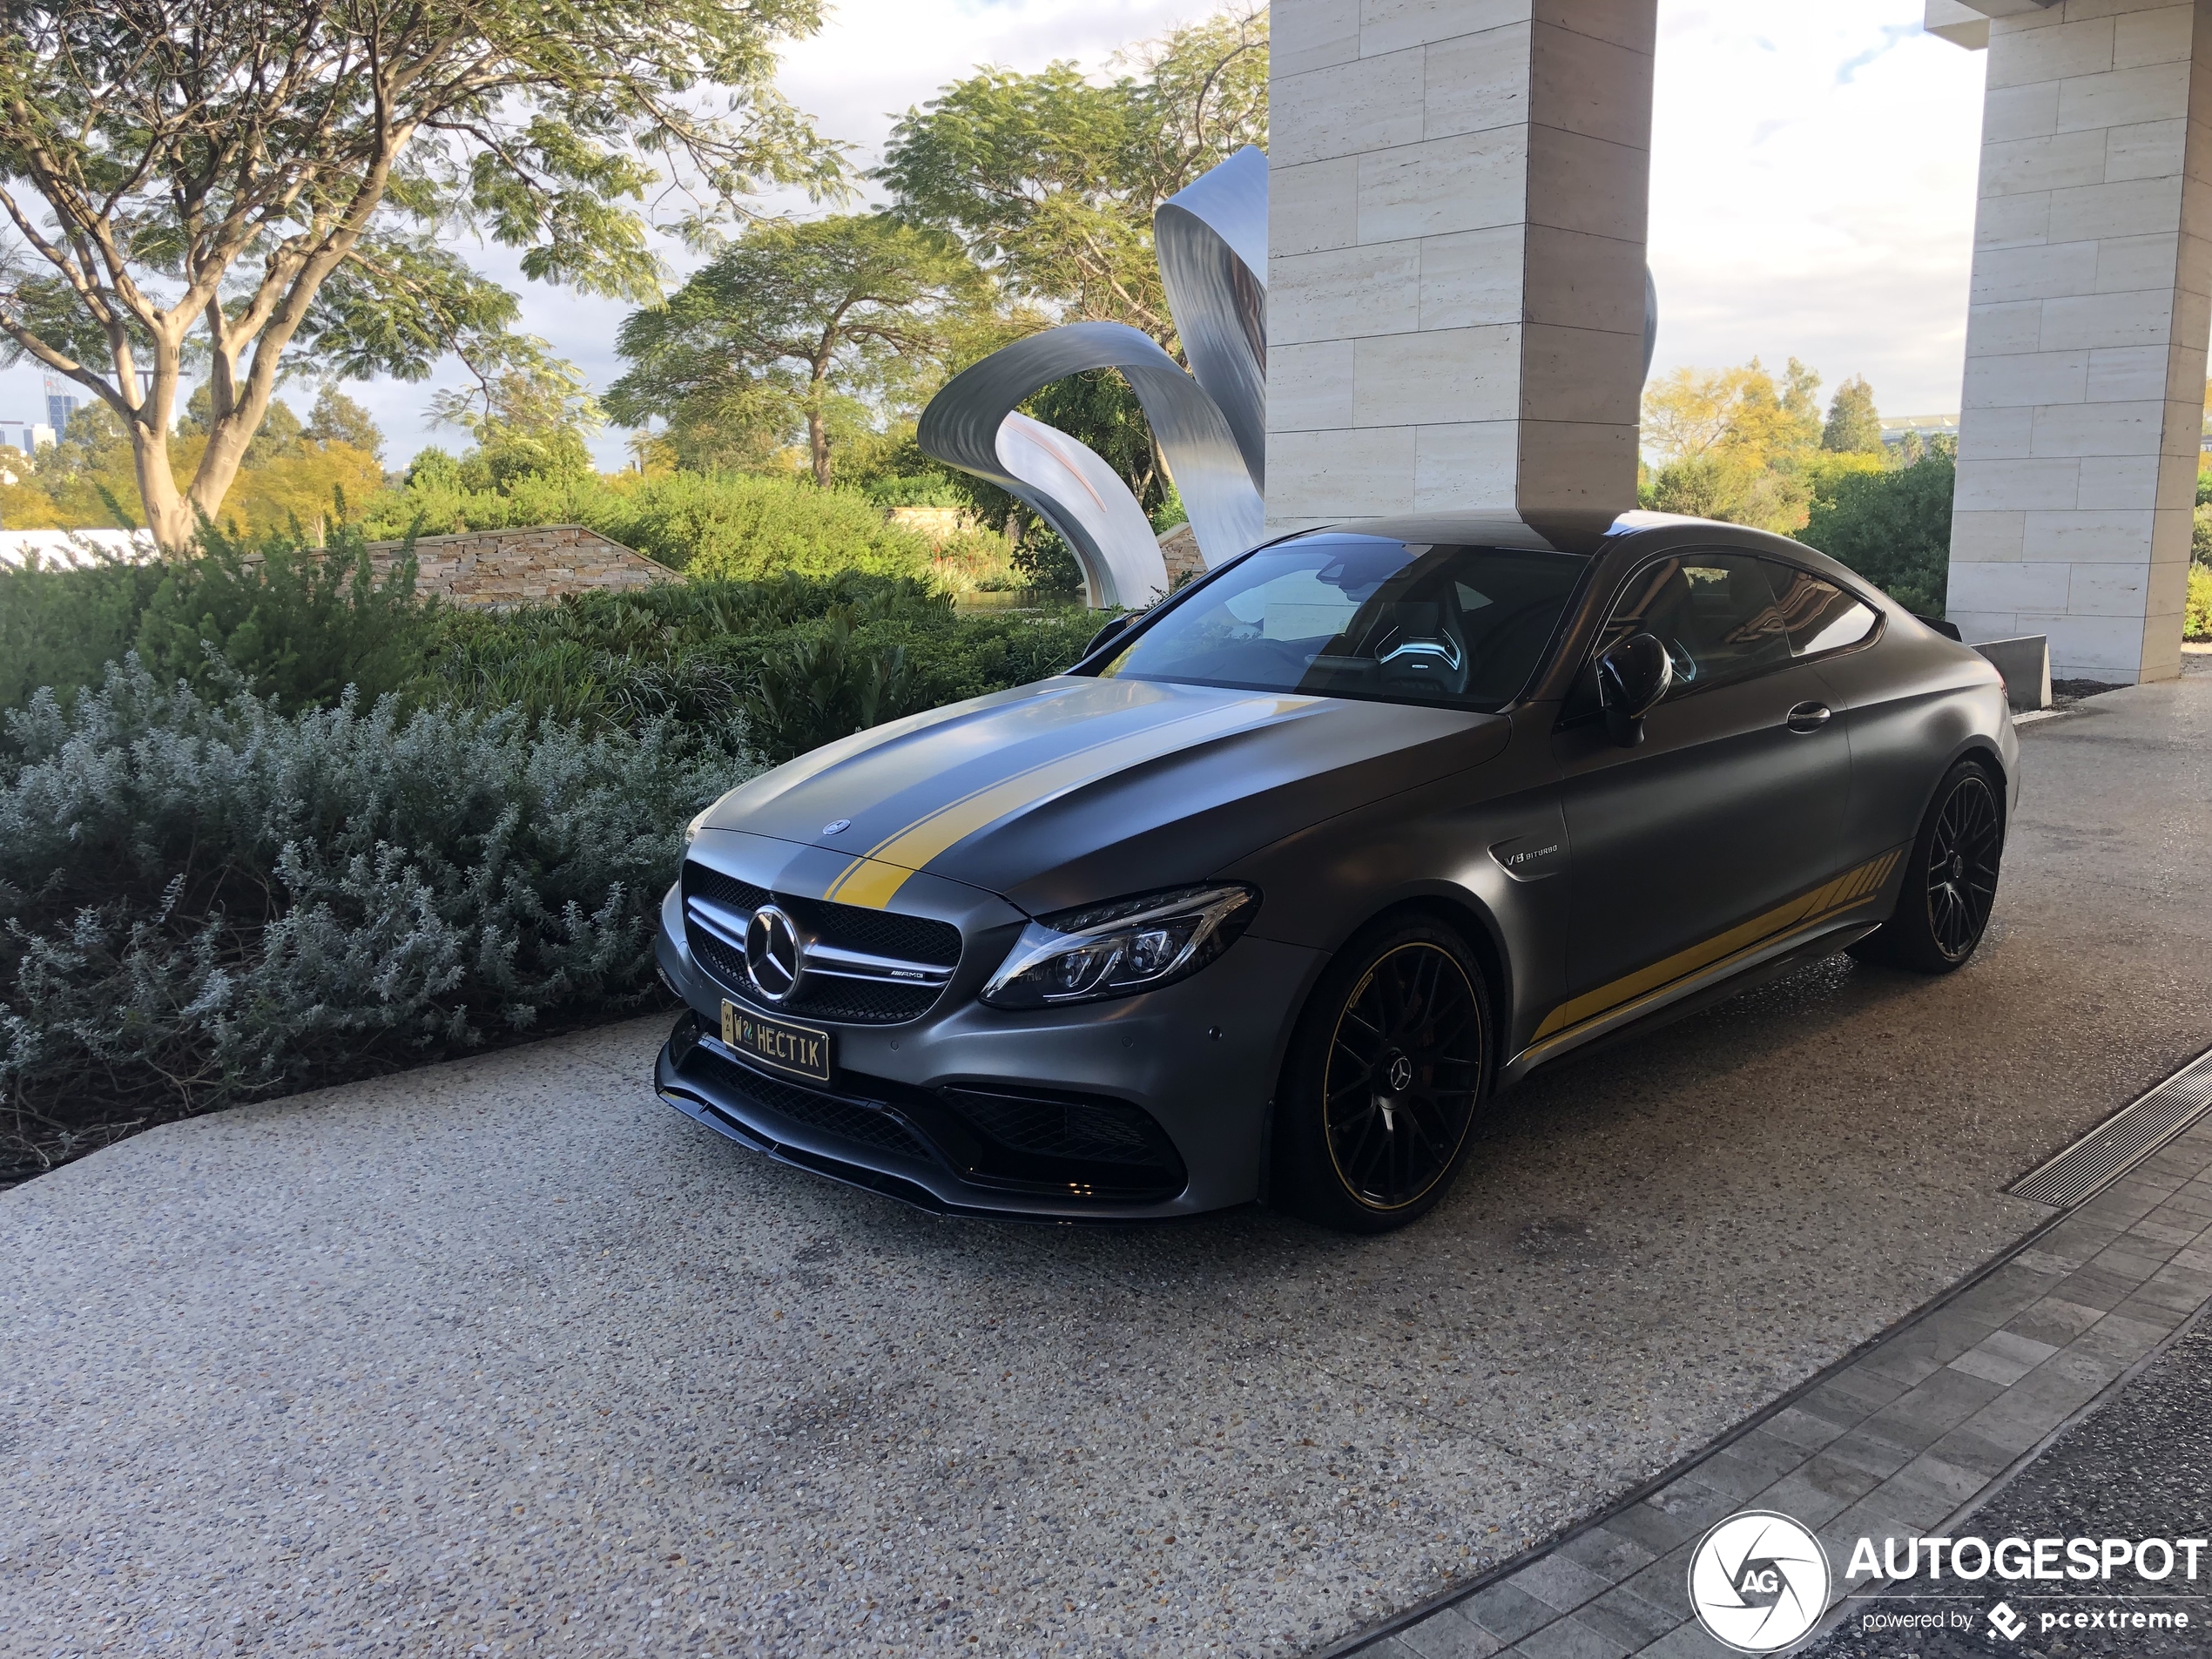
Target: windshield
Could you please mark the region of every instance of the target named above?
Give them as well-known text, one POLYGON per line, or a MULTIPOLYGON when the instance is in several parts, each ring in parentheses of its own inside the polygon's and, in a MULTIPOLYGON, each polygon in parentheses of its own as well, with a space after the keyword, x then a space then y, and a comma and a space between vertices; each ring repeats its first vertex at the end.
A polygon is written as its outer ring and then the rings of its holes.
POLYGON ((1163 616, 1101 670, 1102 676, 1490 710, 1511 702, 1529 681, 1587 559, 1578 555, 1418 543, 1325 532, 1258 550, 1163 616))

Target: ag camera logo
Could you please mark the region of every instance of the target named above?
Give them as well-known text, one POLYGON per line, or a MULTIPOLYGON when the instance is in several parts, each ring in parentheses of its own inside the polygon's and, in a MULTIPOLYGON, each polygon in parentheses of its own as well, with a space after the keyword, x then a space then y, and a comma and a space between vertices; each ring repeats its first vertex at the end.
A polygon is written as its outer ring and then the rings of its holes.
POLYGON ((1690 1561, 1688 1588, 1690 1602, 1703 1629, 1718 1642, 1743 1654, 1768 1654, 1790 1647, 1810 1632, 1826 1609, 1831 1582, 1829 1564, 1818 1539, 1800 1523, 1779 1513, 1742 1512, 1718 1523, 1702 1538, 1690 1561))

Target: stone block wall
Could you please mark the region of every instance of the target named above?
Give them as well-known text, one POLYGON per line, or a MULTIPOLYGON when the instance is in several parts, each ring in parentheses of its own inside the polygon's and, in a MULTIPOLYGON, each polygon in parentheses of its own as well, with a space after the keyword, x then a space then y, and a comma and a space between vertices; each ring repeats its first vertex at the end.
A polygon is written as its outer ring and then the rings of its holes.
MULTIPOLYGON (((418 566, 417 592, 467 607, 506 607, 545 603, 570 594, 604 590, 636 590, 681 577, 677 572, 582 525, 569 524, 424 536, 414 543, 418 566)), ((381 577, 395 563, 404 543, 387 541, 368 545, 373 566, 381 577)))

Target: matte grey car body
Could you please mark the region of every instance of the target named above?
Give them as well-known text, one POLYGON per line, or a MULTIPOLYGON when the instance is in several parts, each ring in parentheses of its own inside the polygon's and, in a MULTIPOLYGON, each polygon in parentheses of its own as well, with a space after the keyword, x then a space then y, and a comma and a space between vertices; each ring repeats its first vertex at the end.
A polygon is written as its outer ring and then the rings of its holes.
MULTIPOLYGON (((862 732, 743 785, 703 815, 662 913, 658 962, 689 1008, 657 1067, 662 1096, 701 1122, 773 1156, 944 1211, 1080 1220, 1183 1216, 1265 1197, 1271 1120, 1291 1033, 1331 959, 1379 917, 1411 908, 1456 927, 1483 967, 1499 1085, 1563 1055, 1860 939, 1889 916, 1932 792, 1960 757, 1979 757, 2000 781, 2007 818, 2018 789, 2018 752, 2001 679, 1985 660, 1803 545, 1738 527, 1636 514, 1590 541, 1522 685, 1491 712, 1369 694, 1339 696, 1116 678, 1131 644, 1242 566, 1239 560, 1157 606, 1060 677, 862 732), (1725 684, 1684 687, 1649 711, 1634 747, 1615 741, 1594 700, 1593 657, 1638 582, 1699 557, 1770 562, 1777 593, 1797 580, 1869 612, 1862 636, 1725 684), (1258 895, 1247 925, 1216 961, 1161 989, 1062 1006, 999 1008, 979 999, 1033 920, 1136 894, 1227 883, 1258 895), (809 1076, 727 1036, 752 1017, 826 1035, 809 1076), (764 996, 745 953, 773 981, 786 930, 825 964, 798 996, 764 996)), ((1421 544, 1494 544, 1496 525, 1433 520, 1356 531, 1421 544)))

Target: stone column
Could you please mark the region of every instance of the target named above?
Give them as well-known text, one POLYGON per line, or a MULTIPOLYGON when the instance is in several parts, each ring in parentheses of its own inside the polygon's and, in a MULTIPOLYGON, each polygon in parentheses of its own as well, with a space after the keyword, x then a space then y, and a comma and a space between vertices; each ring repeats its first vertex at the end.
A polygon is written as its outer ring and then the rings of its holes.
POLYGON ((1949 581, 1948 613, 1971 640, 2047 634, 2054 676, 2127 683, 2176 675, 2199 453, 2208 331, 2212 326, 2212 0, 1973 1, 1989 19, 1986 109, 1949 581))
POLYGON ((1269 263, 1268 527, 1278 531, 1330 521, 1462 509, 1517 515, 1540 525, 1603 524, 1634 504, 1645 310, 1645 248, 1656 0, 1275 0, 1272 15, 1269 263))

